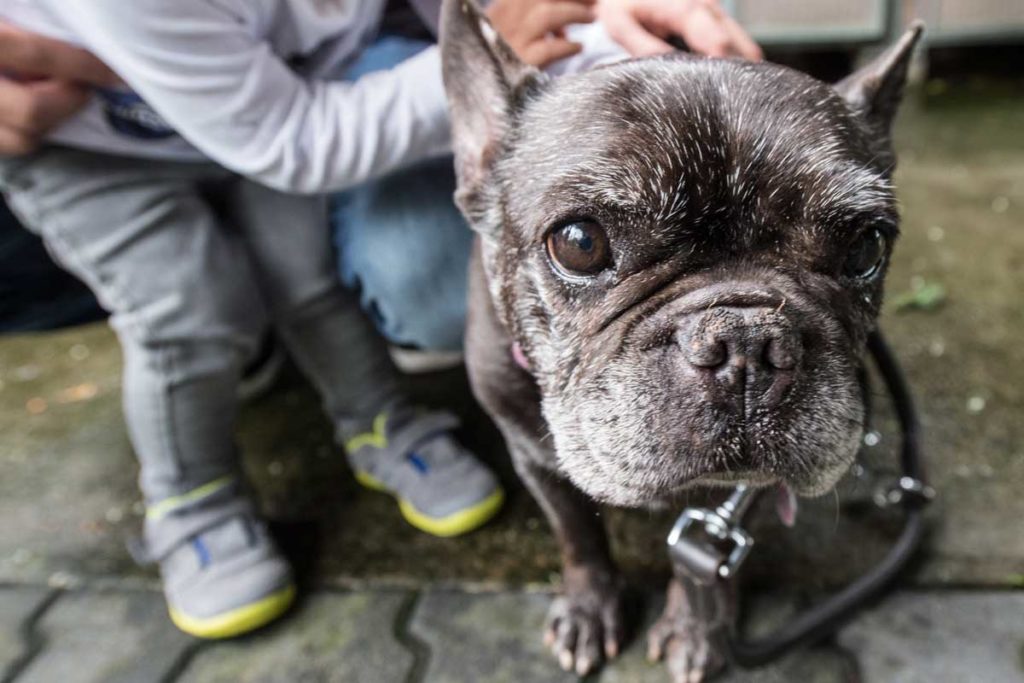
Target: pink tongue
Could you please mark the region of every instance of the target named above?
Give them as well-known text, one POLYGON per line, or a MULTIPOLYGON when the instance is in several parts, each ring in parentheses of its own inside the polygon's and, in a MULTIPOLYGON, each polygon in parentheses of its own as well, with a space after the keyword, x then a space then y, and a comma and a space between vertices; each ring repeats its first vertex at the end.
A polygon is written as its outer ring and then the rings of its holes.
POLYGON ((798 507, 798 503, 795 495, 790 487, 785 484, 780 484, 776 489, 776 511, 781 522, 787 527, 792 527, 795 523, 798 507))

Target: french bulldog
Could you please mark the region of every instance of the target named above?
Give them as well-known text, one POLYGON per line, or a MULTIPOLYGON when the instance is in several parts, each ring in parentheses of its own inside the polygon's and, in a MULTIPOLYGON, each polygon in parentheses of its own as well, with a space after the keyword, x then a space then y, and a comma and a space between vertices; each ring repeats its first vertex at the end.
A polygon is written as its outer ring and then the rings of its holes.
MULTIPOLYGON (((624 638, 622 582, 610 555, 597 505, 644 507, 672 504, 691 488, 746 483, 815 497, 831 489, 858 452, 865 421, 865 395, 859 378, 867 336, 875 325, 899 220, 892 182, 894 160, 890 131, 920 27, 915 26, 872 63, 833 86, 779 65, 676 55, 616 62, 585 73, 554 79, 518 60, 471 0, 445 0, 442 13, 441 46, 458 182, 456 201, 478 237, 472 260, 466 352, 473 391, 506 439, 517 472, 541 506, 557 536, 564 566, 562 593, 551 607, 544 637, 563 667, 584 675, 621 650, 624 638)), ((679 583, 672 583, 664 614, 647 636, 650 656, 667 659, 673 681, 701 681, 723 665, 723 654, 691 612, 679 583)))

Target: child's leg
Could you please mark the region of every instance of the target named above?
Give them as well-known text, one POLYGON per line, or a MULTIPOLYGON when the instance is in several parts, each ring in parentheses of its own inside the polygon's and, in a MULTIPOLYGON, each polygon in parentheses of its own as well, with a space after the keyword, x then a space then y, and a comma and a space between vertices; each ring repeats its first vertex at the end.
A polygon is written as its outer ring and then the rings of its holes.
MULTIPOLYGON (((238 237, 221 226, 200 193, 202 183, 226 179, 224 172, 210 165, 163 163, 112 157, 50 147, 27 159, 0 164, 0 180, 10 195, 11 206, 31 229, 41 234, 59 262, 86 282, 109 311, 124 352, 124 411, 131 439, 141 467, 140 480, 147 503, 146 538, 150 553, 160 562, 168 597, 178 624, 197 635, 227 635, 233 628, 253 626, 250 611, 243 613, 248 621, 232 620, 239 610, 291 586, 288 569, 277 554, 237 483, 239 472, 233 432, 237 405, 235 392, 242 365, 255 346, 267 320, 247 255, 238 237)), ((288 601, 279 599, 273 606, 278 610, 288 601)))
POLYGON ((233 191, 230 212, 244 234, 263 298, 268 304, 275 328, 293 358, 321 395, 325 410, 334 422, 341 439, 370 429, 375 416, 401 400, 396 373, 384 345, 352 293, 341 287, 336 274, 326 223, 326 203, 323 199, 283 194, 246 181, 240 181, 233 191))
POLYGON ((242 364, 252 351, 266 319, 248 259, 240 241, 218 226, 216 218, 200 197, 196 185, 220 172, 204 165, 150 163, 51 147, 10 173, 11 205, 29 226, 40 233, 60 263, 87 283, 109 311, 124 352, 124 409, 131 439, 142 466, 141 483, 148 504, 184 493, 201 484, 235 472, 236 460, 233 433, 236 409, 234 393, 242 364))
POLYGON ((412 411, 398 390, 395 372, 382 341, 360 309, 354 295, 343 288, 335 273, 324 203, 310 198, 285 195, 245 181, 239 186, 233 213, 241 223, 275 324, 293 356, 319 390, 361 482, 386 489, 398 497, 406 518, 420 529, 444 536, 470 531, 490 518, 501 505, 501 490, 492 474, 453 439, 451 431, 457 424, 453 415, 412 411))
POLYGON ((0 333, 45 330, 80 324, 105 318, 106 314, 97 304, 94 296, 76 279, 57 267, 47 253, 38 237, 22 228, 19 221, 10 212, 4 202, 0 199, 0 333))

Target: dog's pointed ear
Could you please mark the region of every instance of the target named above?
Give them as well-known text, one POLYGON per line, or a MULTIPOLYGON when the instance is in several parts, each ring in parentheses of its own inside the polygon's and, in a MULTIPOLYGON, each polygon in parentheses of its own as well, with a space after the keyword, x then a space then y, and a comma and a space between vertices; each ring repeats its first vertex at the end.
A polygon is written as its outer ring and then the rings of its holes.
POLYGON ((899 40, 867 65, 836 84, 835 88, 853 109, 865 118, 870 126, 882 137, 882 142, 889 144, 891 126, 903 95, 912 54, 923 32, 923 22, 917 21, 901 36, 899 40))
POLYGON ((487 229, 479 220, 487 209, 485 196, 491 171, 519 104, 532 88, 546 80, 537 69, 522 62, 491 25, 474 0, 443 0, 440 27, 440 37, 443 77, 449 103, 452 127, 452 138, 458 182, 456 201, 475 229, 487 229))

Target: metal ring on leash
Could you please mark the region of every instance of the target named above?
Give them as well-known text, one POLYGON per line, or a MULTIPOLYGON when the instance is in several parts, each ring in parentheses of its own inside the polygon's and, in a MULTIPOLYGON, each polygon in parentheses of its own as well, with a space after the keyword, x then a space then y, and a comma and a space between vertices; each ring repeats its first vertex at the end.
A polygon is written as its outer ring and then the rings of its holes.
POLYGON ((883 497, 885 503, 902 506, 906 514, 903 530, 886 557, 868 572, 835 594, 801 614, 770 635, 756 640, 743 640, 737 635, 737 623, 722 622, 719 601, 726 583, 733 580, 755 541, 742 526, 744 517, 760 492, 741 484, 717 509, 687 508, 679 517, 667 539, 675 577, 682 583, 697 618, 708 624, 718 624, 719 632, 709 634, 709 638, 724 645, 729 661, 743 667, 755 667, 774 660, 795 647, 810 645, 831 635, 847 622, 862 604, 881 593, 907 564, 919 546, 924 530, 923 507, 934 498, 934 490, 925 483, 919 440, 919 425, 911 394, 899 365, 880 333, 876 331, 869 337, 867 346, 891 397, 902 430, 901 479, 883 497))

